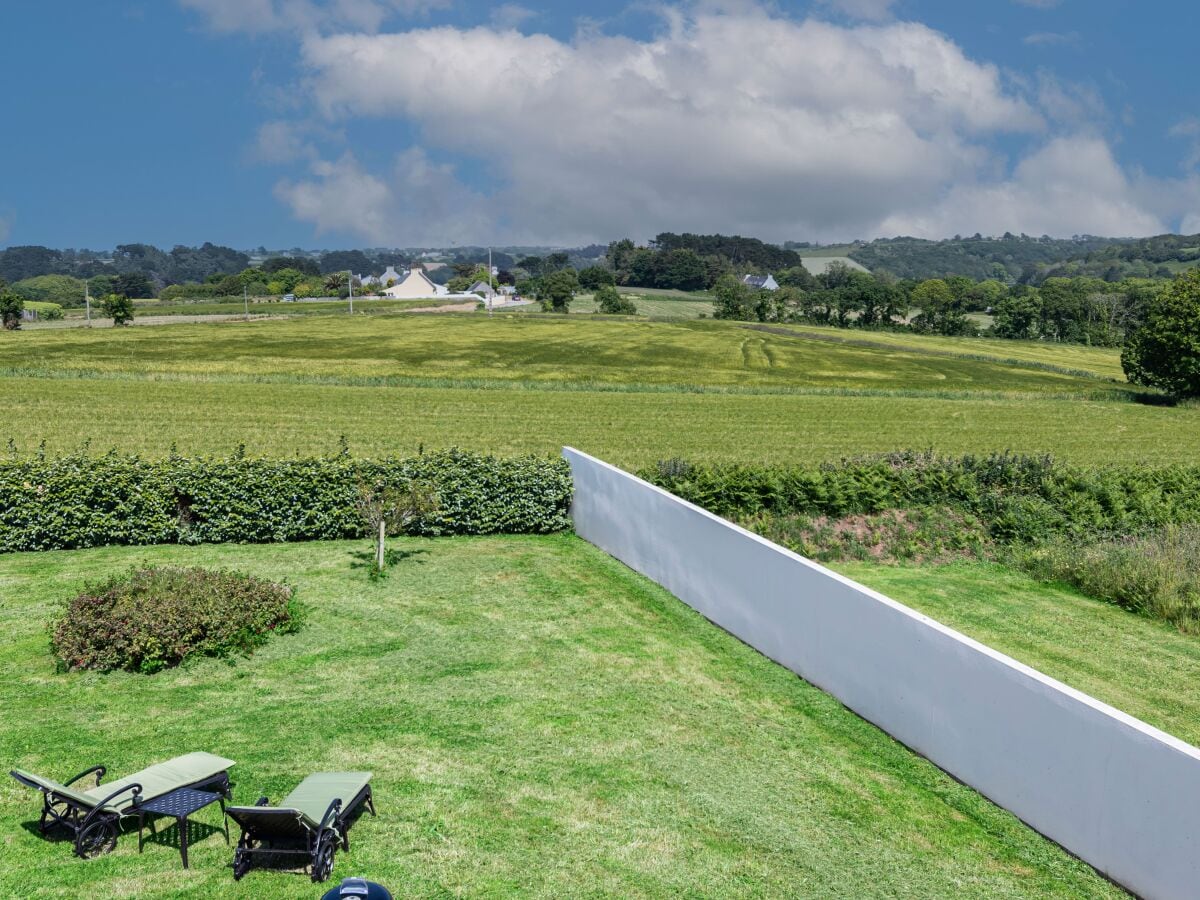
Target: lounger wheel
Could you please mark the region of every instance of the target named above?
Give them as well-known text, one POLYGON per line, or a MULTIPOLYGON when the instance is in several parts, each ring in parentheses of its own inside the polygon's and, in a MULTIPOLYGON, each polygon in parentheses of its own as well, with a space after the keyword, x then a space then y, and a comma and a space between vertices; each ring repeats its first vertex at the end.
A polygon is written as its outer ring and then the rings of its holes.
POLYGON ((320 883, 326 881, 332 873, 338 837, 333 832, 326 832, 319 837, 313 856, 311 880, 315 883, 320 883))
POLYGON ((78 855, 86 859, 91 859, 107 854, 115 848, 118 836, 118 826, 116 817, 105 817, 96 820, 82 828, 76 837, 76 850, 78 855))
POLYGON ((235 880, 240 880, 249 870, 251 862, 250 852, 240 847, 235 850, 233 865, 233 876, 235 880))

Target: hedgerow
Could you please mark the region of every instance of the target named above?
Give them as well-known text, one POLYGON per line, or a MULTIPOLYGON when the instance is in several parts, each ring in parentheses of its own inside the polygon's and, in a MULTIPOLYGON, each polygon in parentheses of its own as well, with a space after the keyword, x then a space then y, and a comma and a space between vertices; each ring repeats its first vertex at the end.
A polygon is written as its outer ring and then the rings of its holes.
POLYGON ((11 459, 0 463, 0 552, 169 543, 260 543, 350 538, 364 535, 364 527, 355 507, 360 483, 403 485, 415 479, 432 485, 438 495, 438 510, 410 524, 408 533, 429 536, 508 533, 550 533, 570 528, 571 478, 565 461, 530 456, 506 459, 454 450, 405 458, 358 460, 346 455, 286 460, 252 459, 237 455, 227 459, 171 457, 157 461, 113 452, 98 457, 82 452, 56 458, 11 459))
POLYGON ((1061 537, 1087 537, 1128 534, 1169 524, 1200 523, 1200 466, 1176 466, 1156 469, 1132 466, 1084 469, 1057 462, 1052 457, 1000 454, 946 458, 927 452, 905 452, 812 467, 762 466, 694 466, 677 459, 640 473, 648 480, 719 515, 738 520, 766 514, 840 517, 935 507, 954 507, 983 521, 991 538, 1001 543, 1034 544, 1061 537))

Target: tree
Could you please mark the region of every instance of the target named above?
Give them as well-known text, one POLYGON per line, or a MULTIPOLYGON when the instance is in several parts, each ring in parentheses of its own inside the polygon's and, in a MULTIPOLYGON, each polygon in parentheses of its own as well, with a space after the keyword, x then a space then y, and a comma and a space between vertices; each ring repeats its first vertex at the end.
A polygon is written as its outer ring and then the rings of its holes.
POLYGON ((386 537, 403 533, 413 522, 436 513, 439 507, 438 496, 433 486, 418 480, 411 480, 400 487, 381 482, 373 484, 360 484, 357 509, 374 541, 375 549, 375 575, 382 575, 388 562, 385 547, 386 537))
POLYGON ((1193 269, 1179 276, 1146 305, 1143 322, 1127 340, 1121 358, 1123 370, 1131 382, 1161 389, 1178 398, 1200 397, 1200 270, 1193 269))
POLYGON ((605 285, 613 285, 617 282, 614 273, 610 270, 602 266, 590 266, 581 270, 578 275, 579 282, 581 289, 595 291, 605 285))
POLYGON ((334 251, 323 254, 320 258, 318 267, 321 274, 326 274, 349 271, 364 273, 371 271, 373 265, 371 259, 358 249, 348 251, 334 251))
POLYGON ((117 294, 130 299, 142 299, 153 297, 156 291, 150 279, 144 272, 136 271, 130 271, 118 275, 115 280, 113 293, 117 294))
POLYGON ((21 327, 22 315, 24 308, 24 302, 22 297, 11 290, 4 281, 0 278, 0 325, 5 330, 17 330, 21 327))
POLYGON ((579 286, 577 277, 573 270, 558 270, 550 273, 541 278, 538 288, 538 298, 546 311, 567 313, 572 299, 579 286))
POLYGON ((292 257, 282 256, 265 260, 261 266, 262 271, 269 274, 274 274, 285 269, 293 269, 307 276, 315 276, 321 274, 321 268, 317 262, 307 257, 292 257))
POLYGON ((951 287, 942 279, 931 279, 922 282, 914 288, 911 297, 912 303, 922 311, 912 322, 913 329, 920 332, 948 335, 962 335, 974 333, 976 328, 963 312, 964 299, 956 297, 951 287))
POLYGON ((335 296, 347 285, 349 276, 347 272, 329 273, 325 278, 323 284, 325 291, 329 294, 335 296))
POLYGON ((1042 316, 1041 299, 1035 288, 1028 292, 1012 295, 1001 300, 994 308, 995 317, 992 328, 995 335, 1002 338, 1028 340, 1036 339, 1039 334, 1038 326, 1042 316))
POLYGON ((728 274, 721 277, 713 288, 716 299, 714 306, 714 318, 744 321, 757 321, 755 292, 733 275, 728 274))
POLYGON ((132 300, 127 296, 117 293, 108 294, 102 301, 101 307, 105 315, 112 318, 115 326, 124 326, 134 319, 134 306, 132 300))
POLYGON ((447 281, 447 288, 453 293, 465 293, 473 283, 469 276, 457 276, 447 281))
POLYGON ((631 299, 619 293, 615 287, 610 285, 604 285, 595 291, 594 298, 601 313, 610 314, 637 315, 637 307, 631 299))

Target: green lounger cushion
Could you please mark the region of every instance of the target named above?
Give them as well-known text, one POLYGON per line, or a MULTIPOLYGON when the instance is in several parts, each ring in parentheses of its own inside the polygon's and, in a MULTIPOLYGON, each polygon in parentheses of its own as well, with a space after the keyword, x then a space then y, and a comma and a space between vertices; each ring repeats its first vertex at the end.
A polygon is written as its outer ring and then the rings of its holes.
POLYGON ((228 815, 244 825, 253 824, 256 828, 283 834, 293 833, 293 826, 301 824, 310 830, 317 828, 333 800, 341 799, 345 811, 372 778, 371 772, 346 772, 342 773, 316 773, 309 776, 275 807, 259 806, 252 807, 230 806, 226 811, 228 815))
POLYGON ((372 772, 344 772, 342 773, 316 773, 307 777, 280 803, 280 807, 295 809, 301 812, 314 822, 319 823, 333 799, 341 799, 344 810, 352 802, 359 792, 370 783, 372 772))
MULTIPOLYGON (((128 785, 139 784, 143 787, 140 797, 143 802, 162 796, 184 786, 211 778, 235 765, 234 761, 205 752, 194 752, 154 765, 124 778, 102 784, 85 792, 97 802, 117 790, 128 785)), ((114 805, 124 809, 132 805, 132 796, 123 795, 116 800, 114 805)))
POLYGON ((87 796, 86 792, 65 786, 53 780, 19 769, 15 769, 11 772, 20 778, 38 785, 45 790, 72 801, 86 808, 96 805, 97 800, 87 796))
MULTIPOLYGON (((14 771, 45 789, 85 807, 93 807, 120 789, 135 784, 142 785, 141 800, 146 801, 166 794, 181 787, 211 778, 235 765, 234 761, 204 752, 194 752, 149 767, 137 773, 84 790, 70 788, 48 779, 18 770, 14 771)), ((117 797, 109 806, 115 812, 125 812, 133 805, 132 791, 117 797)))

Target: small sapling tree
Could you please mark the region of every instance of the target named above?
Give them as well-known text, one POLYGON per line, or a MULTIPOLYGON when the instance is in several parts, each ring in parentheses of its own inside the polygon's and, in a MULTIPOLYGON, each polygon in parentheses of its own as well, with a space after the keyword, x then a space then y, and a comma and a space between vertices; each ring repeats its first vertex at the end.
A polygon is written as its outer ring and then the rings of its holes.
POLYGON ((411 480, 399 486, 384 483, 360 484, 357 508, 375 542, 375 560, 374 573, 377 577, 384 572, 387 560, 385 544, 387 536, 401 534, 415 521, 435 513, 439 506, 438 496, 432 485, 418 480, 411 480))
POLYGON ((112 293, 106 296, 100 305, 106 316, 112 318, 115 326, 126 326, 134 317, 134 306, 132 300, 121 294, 112 293))

